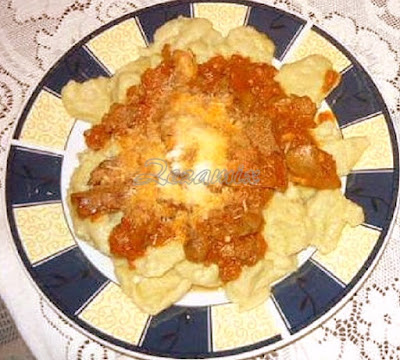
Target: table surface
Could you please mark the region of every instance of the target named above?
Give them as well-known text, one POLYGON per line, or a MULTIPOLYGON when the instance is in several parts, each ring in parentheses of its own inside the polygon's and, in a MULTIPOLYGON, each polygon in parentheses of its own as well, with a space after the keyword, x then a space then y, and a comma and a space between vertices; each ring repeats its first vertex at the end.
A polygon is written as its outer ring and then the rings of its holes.
MULTIPOLYGON (((160 1, 138 0, 30 0, 2 0, 0 4, 0 187, 3 202, 5 164, 7 148, 18 116, 34 88, 52 64, 73 44, 100 26, 125 14, 160 1)), ((400 359, 400 261, 400 221, 396 219, 394 229, 383 255, 374 271, 357 293, 336 315, 314 331, 298 341, 284 348, 266 355, 264 359, 354 360, 361 359, 400 359)), ((396 49, 400 49, 400 0, 271 0, 263 2, 294 13, 311 20, 329 32, 352 52, 369 72, 383 94, 395 124, 400 121, 400 55, 396 49)), ((1 235, 3 242, 0 257, 0 288, 1 294, 23 337, 35 356, 40 360, 89 359, 129 359, 123 355, 115 352, 88 338, 71 326, 50 307, 45 299, 37 293, 28 279, 10 243, 1 235)), ((0 231, 6 231, 6 220, 4 214, 0 214, 0 231)))

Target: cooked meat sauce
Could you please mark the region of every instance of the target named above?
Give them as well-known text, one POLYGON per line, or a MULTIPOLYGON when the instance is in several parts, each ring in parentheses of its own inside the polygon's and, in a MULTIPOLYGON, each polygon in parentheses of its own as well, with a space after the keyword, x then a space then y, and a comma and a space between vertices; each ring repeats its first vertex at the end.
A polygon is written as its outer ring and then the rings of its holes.
MULTIPOLYGON (((118 156, 104 161, 92 172, 88 184, 89 190, 72 194, 71 200, 80 218, 96 221, 100 215, 123 211, 122 221, 113 230, 109 238, 111 251, 114 255, 127 258, 133 268, 135 259, 144 255, 148 246, 159 246, 174 238, 182 239, 187 260, 219 266, 221 280, 228 282, 239 277, 242 267, 256 264, 266 253, 269 241, 261 235, 264 224, 263 210, 275 191, 285 191, 289 182, 319 189, 340 188, 334 159, 318 147, 309 130, 315 127, 316 106, 308 97, 288 96, 274 79, 278 71, 271 65, 252 62, 247 58, 237 55, 227 58, 217 56, 202 64, 197 64, 191 52, 171 51, 167 45, 163 51, 163 62, 155 68, 147 70, 142 76, 140 84, 128 89, 126 104, 114 104, 98 125, 85 132, 87 146, 96 151, 104 148, 112 138, 119 143, 121 150, 118 156), (226 140, 226 150, 223 156, 227 169, 243 172, 257 171, 259 180, 244 184, 230 182, 227 175, 220 184, 205 185, 212 195, 223 198, 223 205, 212 208, 205 215, 196 211, 196 205, 176 199, 163 200, 160 194, 163 188, 153 183, 137 186, 131 180, 135 174, 155 171, 144 167, 145 160, 154 157, 164 157, 178 145, 178 133, 183 131, 175 116, 186 117, 202 130, 206 129, 226 140), (229 121, 222 121, 218 113, 222 105, 229 121), (201 112, 204 121, 197 120, 201 112), (198 108, 190 110, 194 103, 198 108)), ((194 167, 201 150, 197 144, 185 147, 181 159, 187 168, 194 167)), ((336 82, 339 75, 330 71, 326 77, 324 87, 336 82)), ((187 184, 181 183, 172 186, 188 189, 187 184)))

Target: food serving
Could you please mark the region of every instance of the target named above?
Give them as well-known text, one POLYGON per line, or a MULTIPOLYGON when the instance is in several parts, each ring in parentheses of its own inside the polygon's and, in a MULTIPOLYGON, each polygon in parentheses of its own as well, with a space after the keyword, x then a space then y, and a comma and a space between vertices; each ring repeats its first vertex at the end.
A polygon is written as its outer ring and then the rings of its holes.
POLYGON ((296 269, 298 253, 312 244, 324 254, 334 250, 344 227, 360 225, 365 220, 362 209, 342 195, 340 177, 348 174, 369 144, 365 137, 342 138, 332 112, 320 110, 321 102, 341 80, 329 60, 320 55, 313 55, 296 62, 283 65, 279 70, 273 66, 274 44, 267 36, 250 27, 234 28, 225 38, 205 19, 178 18, 167 23, 155 32, 154 44, 142 50, 140 57, 117 71, 113 77, 92 79, 84 83, 69 82, 61 93, 64 106, 72 116, 91 122, 93 126, 84 133, 87 149, 80 156, 80 164, 72 176, 69 192, 69 204, 76 234, 110 256, 122 288, 141 310, 150 314, 156 314, 181 298, 194 286, 225 289, 227 297, 243 311, 264 303, 269 295, 271 284, 296 269))

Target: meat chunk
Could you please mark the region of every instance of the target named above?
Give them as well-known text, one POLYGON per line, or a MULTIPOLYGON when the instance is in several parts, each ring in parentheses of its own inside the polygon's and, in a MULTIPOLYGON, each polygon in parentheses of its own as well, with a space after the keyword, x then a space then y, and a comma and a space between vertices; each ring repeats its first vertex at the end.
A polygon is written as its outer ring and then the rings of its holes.
POLYGON ((211 243, 209 238, 202 236, 198 233, 194 233, 192 237, 188 240, 184 247, 186 258, 191 261, 196 262, 204 262, 210 249, 211 243))
POLYGON ((172 56, 175 67, 175 81, 179 84, 184 84, 188 82, 196 76, 197 72, 197 65, 194 58, 193 54, 191 52, 180 50, 175 50, 172 56))
POLYGON ((91 173, 90 178, 88 182, 88 185, 96 186, 101 185, 110 185, 117 182, 121 183, 124 182, 124 173, 121 167, 117 158, 105 160, 98 165, 91 173))
POLYGON ((216 233, 220 232, 225 235, 236 236, 242 236, 260 231, 263 224, 263 218, 260 210, 251 208, 249 209, 245 208, 247 200, 244 200, 244 205, 243 203, 226 206, 223 213, 213 219, 210 219, 211 233, 216 233))
POLYGON ((96 151, 102 149, 107 143, 110 139, 111 137, 111 133, 107 131, 105 127, 101 124, 97 124, 99 125, 95 125, 90 129, 85 131, 84 134, 86 143, 88 147, 96 151))
POLYGON ((86 191, 74 193, 71 196, 72 205, 76 208, 79 217, 82 218, 94 217, 101 214, 115 212, 121 209, 124 198, 126 195, 124 187, 117 189, 114 187, 102 187, 98 186, 86 191))
MULTIPOLYGON (((284 190, 287 186, 287 174, 284 154, 280 150, 266 154, 255 148, 250 145, 246 147, 245 144, 241 145, 236 141, 231 144, 233 150, 230 154, 230 158, 229 168, 234 170, 237 174, 240 168, 243 172, 243 176, 240 176, 240 179, 253 186, 258 186, 266 188, 277 189, 284 190)), ((228 184, 231 184, 237 181, 238 177, 234 174, 235 178, 229 177, 223 181, 228 184)))
POLYGON ((291 146, 313 144, 314 142, 312 137, 307 130, 315 127, 316 125, 314 119, 317 109, 315 104, 307 97, 290 96, 290 97, 283 98, 271 104, 268 114, 273 121, 273 131, 275 138, 281 149, 286 149, 291 146))
POLYGON ((274 136, 272 129, 272 124, 270 120, 265 118, 257 117, 255 121, 250 121, 247 125, 246 123, 245 131, 249 139, 252 146, 259 150, 261 154, 265 156, 269 155, 274 152, 279 151, 279 148, 274 136))
POLYGON ((255 265, 258 260, 265 254, 267 247, 266 241, 260 233, 254 233, 244 236, 238 237, 233 240, 236 258, 240 260, 244 264, 250 266, 255 265))
POLYGON ((291 180, 296 183, 306 186, 310 186, 319 189, 333 189, 338 188, 342 185, 336 171, 336 165, 335 161, 331 155, 313 145, 303 145, 290 149, 286 155, 286 160, 289 171, 291 175, 291 180))

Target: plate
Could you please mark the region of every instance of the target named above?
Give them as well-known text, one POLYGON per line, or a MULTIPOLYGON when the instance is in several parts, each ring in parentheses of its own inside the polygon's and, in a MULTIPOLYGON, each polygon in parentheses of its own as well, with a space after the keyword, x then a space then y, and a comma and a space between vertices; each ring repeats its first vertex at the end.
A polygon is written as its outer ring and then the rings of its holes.
POLYGON ((50 70, 39 84, 22 112, 9 150, 6 180, 6 203, 9 226, 16 249, 30 277, 39 290, 68 321, 89 336, 119 351, 143 358, 166 357, 172 358, 249 357, 270 351, 294 341, 325 321, 344 305, 372 270, 383 250, 393 220, 398 190, 399 164, 397 143, 392 121, 380 93, 366 71, 345 48, 317 26, 282 10, 248 1, 222 2, 185 2, 158 5, 129 14, 100 28, 71 48, 50 70), (372 144, 352 172, 343 181, 343 190, 348 198, 362 206, 366 215, 365 224, 344 232, 338 248, 326 257, 310 248, 301 253, 299 270, 274 284, 271 297, 264 305, 245 313, 237 313, 220 292, 192 293, 155 317, 142 314, 123 294, 115 278, 110 260, 72 234, 65 199, 70 174, 77 162, 76 154, 82 147, 82 132, 86 125, 81 121, 70 117, 63 108, 60 96, 61 89, 71 79, 82 81, 99 76, 110 76, 119 67, 137 55, 138 47, 150 44, 156 29, 167 21, 180 16, 208 18, 223 33, 236 26, 247 24, 267 34, 276 44, 275 65, 293 61, 313 53, 320 53, 329 58, 342 76, 341 84, 326 99, 323 105, 335 113, 343 137, 368 136, 372 144))

